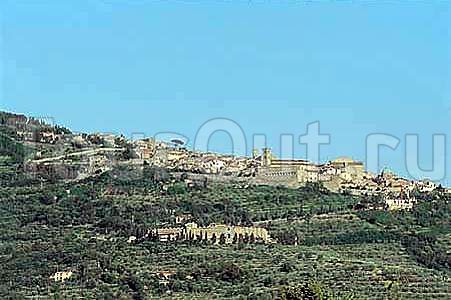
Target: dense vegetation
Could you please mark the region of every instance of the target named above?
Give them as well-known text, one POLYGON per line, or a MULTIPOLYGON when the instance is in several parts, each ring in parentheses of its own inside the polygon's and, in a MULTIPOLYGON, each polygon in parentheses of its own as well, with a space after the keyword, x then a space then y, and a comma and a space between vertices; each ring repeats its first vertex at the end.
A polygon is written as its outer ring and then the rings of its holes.
POLYGON ((395 212, 360 210, 363 199, 329 192, 318 185, 311 185, 298 189, 263 186, 220 185, 204 182, 190 188, 182 181, 171 180, 171 175, 160 169, 146 168, 143 173, 123 168, 80 182, 48 182, 20 171, 20 165, 10 157, 0 159, 0 263, 0 297, 4 299, 29 297, 39 295, 51 298, 85 298, 122 299, 177 298, 324 299, 419 299, 450 299, 450 197, 439 190, 432 194, 418 196, 423 200, 410 212, 395 212), (216 245, 200 242, 161 243, 150 239, 140 239, 135 243, 126 242, 130 236, 143 237, 150 228, 175 226, 176 215, 189 215, 199 224, 221 223, 265 226, 278 244, 248 244, 216 245), (48 279, 54 272, 73 270, 75 275, 63 284, 48 279), (173 274, 166 279, 161 272, 173 274))
POLYGON ((25 157, 28 153, 27 152, 28 149, 21 143, 16 142, 15 140, 11 138, 9 133, 4 132, 4 127, 0 127, 0 155, 2 154, 7 156, 11 159, 18 163, 23 163, 25 157))

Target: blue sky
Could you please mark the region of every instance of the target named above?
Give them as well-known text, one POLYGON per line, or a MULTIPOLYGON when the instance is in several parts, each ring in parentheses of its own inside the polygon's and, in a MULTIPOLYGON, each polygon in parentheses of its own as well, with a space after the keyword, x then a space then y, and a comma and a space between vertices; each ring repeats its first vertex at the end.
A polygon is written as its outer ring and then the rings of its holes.
MULTIPOLYGON (((344 154, 365 161, 365 137, 371 133, 388 133, 403 139, 406 133, 420 134, 422 167, 431 166, 432 134, 450 134, 451 102, 450 60, 451 42, 451 5, 449 1, 197 1, 106 0, 86 1, 3 0, 0 4, 0 75, 0 108, 36 116, 51 116, 58 122, 75 130, 123 133, 143 132, 150 136, 162 131, 176 131, 193 139, 199 127, 209 119, 219 117, 229 118, 241 125, 250 142, 253 134, 266 133, 269 144, 277 154, 281 134, 290 133, 296 136, 305 133, 307 123, 319 120, 324 133, 331 134, 331 144, 322 148, 321 157, 324 161, 344 154)), ((406 174, 403 142, 396 151, 384 150, 381 162, 402 174, 406 174)), ((226 134, 218 133, 211 140, 212 150, 224 152, 231 151, 226 134)), ((305 149, 296 143, 296 157, 305 157, 305 149)), ((447 164, 447 178, 442 182, 451 184, 451 167, 447 164)), ((451 149, 451 137, 448 137, 448 156, 451 149)))

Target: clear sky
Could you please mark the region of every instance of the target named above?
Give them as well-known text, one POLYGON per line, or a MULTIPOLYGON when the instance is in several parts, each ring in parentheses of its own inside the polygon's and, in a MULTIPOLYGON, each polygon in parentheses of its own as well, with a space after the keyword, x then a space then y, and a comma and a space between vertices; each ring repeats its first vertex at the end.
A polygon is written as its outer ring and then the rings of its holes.
MULTIPOLYGON (((49 116, 74 130, 91 132, 96 131, 121 133, 144 132, 150 136, 161 131, 175 131, 192 138, 203 123, 211 118, 223 117, 232 119, 241 125, 250 141, 253 133, 267 134, 268 143, 277 153, 280 133, 303 134, 308 123, 319 120, 322 132, 331 134, 331 144, 322 148, 322 160, 347 155, 365 161, 365 136, 371 133, 388 133, 403 139, 406 133, 420 134, 422 167, 426 168, 432 164, 432 133, 451 134, 451 55, 451 1, 378 1, 270 1, 207 1, 95 0, 89 1, 1 0, 0 5, 0 108, 36 116, 49 116)), ((383 150, 382 163, 405 175, 404 142, 396 151, 383 150)), ((213 150, 225 152, 230 151, 226 134, 218 133, 211 141, 213 150)), ((296 157, 305 157, 305 149, 297 144, 296 157)), ((451 184, 451 168, 448 163, 446 182, 451 184)), ((447 155, 451 150, 451 136, 449 136, 447 155)))

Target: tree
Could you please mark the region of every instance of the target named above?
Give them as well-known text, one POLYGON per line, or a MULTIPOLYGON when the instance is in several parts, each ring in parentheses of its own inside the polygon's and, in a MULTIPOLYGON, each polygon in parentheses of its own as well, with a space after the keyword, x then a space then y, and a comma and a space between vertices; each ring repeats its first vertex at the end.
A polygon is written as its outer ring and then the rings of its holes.
POLYGON ((226 238, 224 233, 223 232, 220 236, 219 243, 220 244, 222 245, 226 243, 226 238))
POLYGON ((240 279, 243 274, 242 270, 241 269, 238 265, 234 264, 228 264, 224 266, 220 278, 225 281, 234 282, 240 279))
POLYGON ((256 241, 254 233, 251 233, 250 237, 249 238, 249 242, 252 244, 254 244, 256 241))
POLYGON ((330 289, 315 281, 310 281, 307 283, 305 283, 298 286, 289 286, 283 287, 280 291, 279 298, 283 300, 339 300, 337 299, 349 300, 353 299, 353 295, 349 294, 339 299, 330 289))
POLYGON ((238 237, 237 233, 235 233, 233 239, 233 244, 237 244, 238 242, 238 237))

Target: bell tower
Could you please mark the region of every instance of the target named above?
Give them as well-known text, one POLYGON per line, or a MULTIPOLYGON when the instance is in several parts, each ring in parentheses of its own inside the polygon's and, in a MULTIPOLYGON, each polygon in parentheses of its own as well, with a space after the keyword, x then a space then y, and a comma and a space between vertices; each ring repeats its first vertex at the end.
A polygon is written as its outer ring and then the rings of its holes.
POLYGON ((262 166, 266 166, 267 167, 271 166, 272 162, 272 152, 270 148, 265 148, 263 149, 262 160, 262 166))

